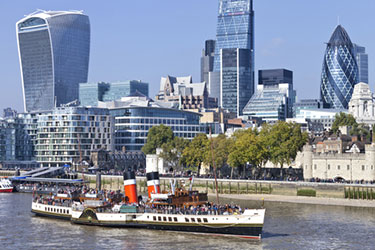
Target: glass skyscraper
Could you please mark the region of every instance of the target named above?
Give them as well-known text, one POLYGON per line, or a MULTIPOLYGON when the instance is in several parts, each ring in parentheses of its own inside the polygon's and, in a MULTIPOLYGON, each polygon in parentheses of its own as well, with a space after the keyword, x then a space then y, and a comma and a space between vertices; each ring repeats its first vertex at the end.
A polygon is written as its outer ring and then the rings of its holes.
POLYGON ((332 35, 328 43, 324 58, 323 64, 321 84, 321 98, 323 102, 323 106, 326 108, 343 109, 347 109, 353 92, 354 85, 358 83, 358 78, 359 74, 357 62, 354 53, 354 48, 349 36, 345 30, 341 25, 338 25, 332 35))
POLYGON ((254 21, 253 0, 219 0, 219 10, 218 17, 217 34, 215 50, 214 71, 220 71, 220 49, 234 48, 247 49, 251 50, 251 65, 253 71, 254 59, 254 21))
POLYGON ((357 61, 358 68, 359 72, 358 82, 370 83, 369 82, 368 63, 368 54, 366 54, 366 50, 365 47, 360 46, 356 44, 353 44, 354 48, 354 54, 357 61))
POLYGON ((16 27, 19 55, 21 70, 24 104, 24 109, 28 112, 32 111, 49 110, 55 107, 72 101, 78 99, 78 84, 82 82, 87 82, 89 61, 90 41, 90 25, 88 16, 79 11, 38 11, 29 15, 17 22, 16 27))
POLYGON ((250 50, 246 49, 221 49, 221 71, 220 79, 221 85, 220 94, 221 92, 220 99, 221 107, 230 111, 234 113, 238 116, 242 115, 242 111, 245 106, 250 99, 254 92, 254 85, 250 84, 252 75, 250 68, 250 60, 251 54, 250 50))
POLYGON ((217 31, 213 72, 219 72, 220 80, 218 83, 219 77, 211 77, 209 86, 220 86, 220 96, 219 105, 224 108, 236 113, 238 116, 242 114, 242 110, 253 94, 254 92, 254 21, 253 0, 219 0, 219 7, 217 31))

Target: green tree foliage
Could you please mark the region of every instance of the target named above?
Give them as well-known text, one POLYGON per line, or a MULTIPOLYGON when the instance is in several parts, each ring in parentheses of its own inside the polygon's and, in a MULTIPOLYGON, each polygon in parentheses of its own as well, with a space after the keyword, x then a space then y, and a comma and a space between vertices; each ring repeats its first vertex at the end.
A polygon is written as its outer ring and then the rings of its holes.
POLYGON ((264 144, 262 139, 258 132, 254 129, 249 129, 235 134, 235 140, 234 144, 233 149, 230 153, 228 158, 228 162, 232 168, 242 168, 242 173, 245 174, 245 168, 247 163, 251 164, 252 166, 259 167, 262 163, 267 154, 266 145, 264 144))
POLYGON ((211 144, 210 140, 208 146, 204 163, 208 165, 212 166, 213 162, 212 155, 214 155, 215 164, 218 169, 219 169, 226 165, 228 160, 228 157, 233 147, 234 141, 232 138, 226 138, 225 134, 221 134, 217 137, 212 139, 212 146, 213 152, 211 152, 211 144))
POLYGON ((174 171, 181 171, 183 162, 184 162, 183 155, 182 155, 185 148, 189 145, 189 141, 185 139, 178 137, 174 137, 174 139, 168 142, 163 144, 162 147, 163 151, 160 156, 165 160, 168 165, 174 169, 174 171))
POLYGON ((353 127, 358 125, 355 119, 351 114, 348 114, 341 112, 340 113, 335 115, 335 120, 332 125, 332 131, 333 133, 337 133, 339 129, 340 126, 353 126, 353 127))
POLYGON ((301 130, 300 125, 295 123, 288 123, 280 121, 273 125, 270 129, 266 136, 265 140, 266 146, 269 151, 269 158, 272 163, 276 164, 280 164, 281 168, 286 164, 290 165, 292 161, 296 158, 298 151, 301 151, 303 147, 306 143, 308 139, 308 136, 306 132, 302 133, 301 130))
POLYGON ((183 153, 184 163, 191 169, 195 171, 197 170, 199 177, 200 168, 202 163, 205 160, 207 152, 209 152, 209 141, 206 135, 207 134, 198 134, 190 143, 184 150, 183 153))
POLYGON ((163 144, 172 141, 174 137, 173 132, 170 127, 169 127, 162 124, 158 126, 154 126, 149 130, 146 144, 142 147, 142 149, 143 153, 148 154, 155 154, 156 152, 156 148, 161 148, 163 144))

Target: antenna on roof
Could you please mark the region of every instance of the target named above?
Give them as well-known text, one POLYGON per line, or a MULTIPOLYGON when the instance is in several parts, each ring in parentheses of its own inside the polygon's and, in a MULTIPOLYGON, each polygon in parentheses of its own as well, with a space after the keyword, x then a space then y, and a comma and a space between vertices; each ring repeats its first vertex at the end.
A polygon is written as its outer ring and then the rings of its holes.
POLYGON ((337 25, 340 25, 340 16, 338 16, 337 19, 337 25))

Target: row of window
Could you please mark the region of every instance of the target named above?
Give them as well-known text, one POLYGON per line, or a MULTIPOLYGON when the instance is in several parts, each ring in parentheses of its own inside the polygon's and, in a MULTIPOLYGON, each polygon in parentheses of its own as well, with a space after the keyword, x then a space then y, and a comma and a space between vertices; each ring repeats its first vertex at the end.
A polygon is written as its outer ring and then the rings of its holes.
POLYGON ((57 208, 45 207, 45 211, 50 212, 61 213, 65 214, 69 214, 69 210, 67 209, 61 209, 57 208))
MULTIPOLYGON (((172 222, 172 221, 176 222, 178 221, 177 217, 158 216, 157 218, 157 216, 153 216, 153 221, 165 221, 165 222, 167 221, 172 222)), ((202 223, 202 219, 201 218, 197 218, 197 220, 194 218, 190 218, 190 219, 186 217, 185 216, 185 221, 188 222, 192 222, 196 223, 194 222, 202 223)), ((207 218, 203 218, 203 222, 207 223, 208 222, 207 218)))
MULTIPOLYGON (((361 167, 363 172, 366 168, 365 165, 362 165, 361 167)), ((327 167, 328 170, 332 169, 331 168, 330 164, 328 164, 327 167)), ((317 164, 314 164, 314 170, 317 170, 317 164)), ((340 170, 341 168, 341 166, 339 165, 337 165, 337 170, 340 170)), ((347 165, 347 170, 350 170, 350 165, 347 165)), ((371 170, 374 170, 374 166, 372 164, 371 166, 371 170)), ((305 168, 307 169, 308 168, 307 164, 305 168)))

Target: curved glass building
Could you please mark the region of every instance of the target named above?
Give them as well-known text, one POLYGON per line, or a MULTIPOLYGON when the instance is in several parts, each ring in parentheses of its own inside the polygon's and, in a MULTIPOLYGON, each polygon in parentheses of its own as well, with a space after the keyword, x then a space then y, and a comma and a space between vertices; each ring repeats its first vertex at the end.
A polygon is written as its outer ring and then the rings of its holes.
POLYGON ((332 35, 328 43, 324 58, 323 64, 321 84, 321 98, 323 102, 323 106, 326 108, 343 109, 347 109, 353 92, 354 85, 358 83, 358 67, 354 53, 353 45, 345 29, 340 25, 338 25, 332 35))
POLYGON ((19 56, 21 70, 24 104, 25 112, 45 110, 51 110, 52 108, 72 101, 78 99, 78 89, 79 83, 87 82, 89 61, 90 41, 90 25, 88 16, 79 11, 38 11, 29 15, 17 22, 16 27, 19 56))

